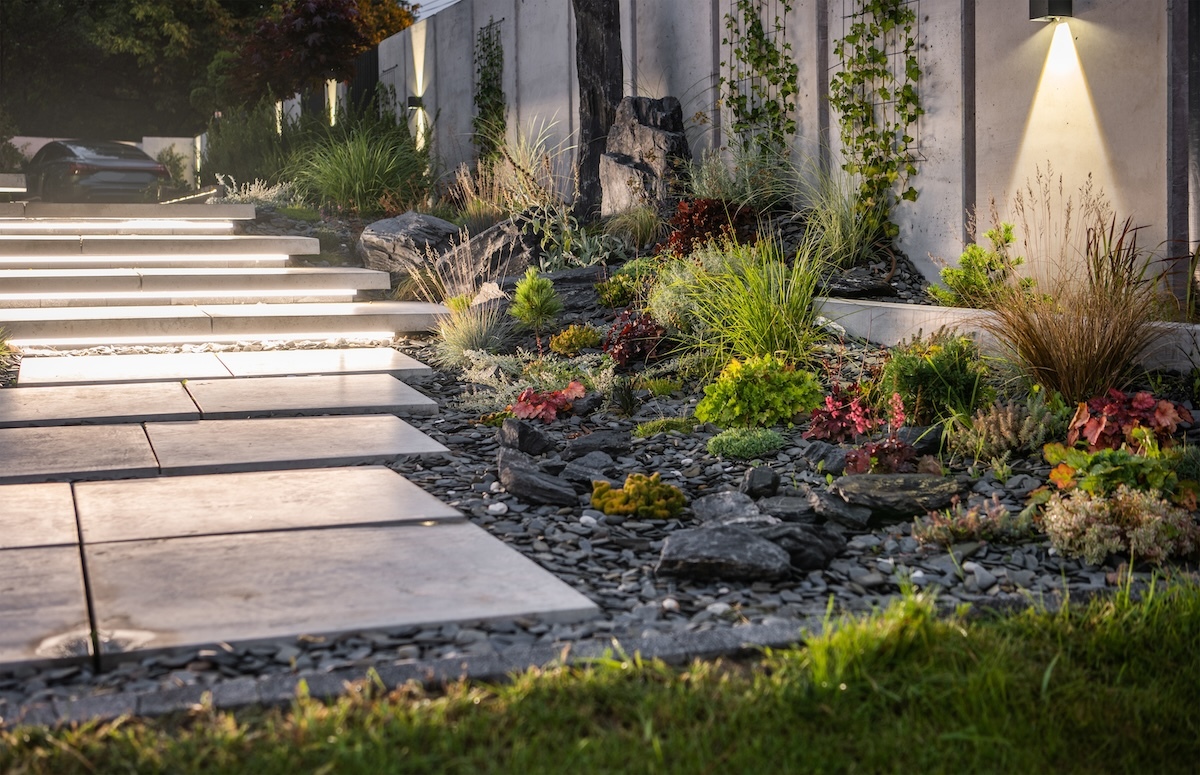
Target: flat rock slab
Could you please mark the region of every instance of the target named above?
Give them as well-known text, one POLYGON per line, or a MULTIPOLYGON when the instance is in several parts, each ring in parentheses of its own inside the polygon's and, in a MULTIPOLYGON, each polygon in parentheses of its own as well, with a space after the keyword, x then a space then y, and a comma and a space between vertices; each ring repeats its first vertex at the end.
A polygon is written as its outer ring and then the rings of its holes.
POLYGON ((245 534, 89 545, 86 555, 99 631, 125 652, 218 643, 243 643, 302 634, 331 635, 345 632, 538 615, 552 619, 575 620, 595 615, 595 604, 474 524, 461 523, 245 534))
POLYGON ((42 664, 58 659, 87 657, 90 652, 88 636, 89 624, 80 558, 78 546, 11 549, 0 551, 0 662, 9 668, 21 664, 42 664))
POLYGON ((190 380, 184 385, 205 419, 230 419, 284 415, 313 415, 386 413, 407 416, 429 416, 437 414, 437 403, 388 374, 359 374, 220 380, 190 380))
POLYGON ((0 550, 26 547, 49 546, 77 546, 79 541, 71 485, 67 483, 41 483, 37 484, 21 484, 0 486, 0 533, 0 550))
POLYGON ((114 425, 12 428, 0 429, 0 484, 150 476, 159 474, 158 464, 142 425, 114 425))
POLYGON ((168 382, 136 383, 35 387, 0 390, 0 428, 81 424, 111 424, 147 421, 199 420, 201 414, 182 384, 168 382))
POLYGON ((382 464, 413 455, 446 453, 448 449, 392 414, 324 417, 270 418, 242 420, 206 420, 178 423, 147 423, 145 427, 163 474, 193 474, 374 464, 382 464))
MULTIPOLYGON (((91 543, 335 527, 463 521, 462 514, 385 466, 255 472, 80 483, 74 486, 75 502, 85 542, 91 543)), ((47 487, 60 485, 23 485, 27 487, 47 487)), ((73 515, 70 534, 76 534, 73 515)))
POLYGON ((233 376, 227 367, 220 361, 215 353, 169 353, 90 356, 55 356, 22 358, 18 375, 18 385, 27 386, 130 382, 177 382, 183 379, 207 379, 233 376))
POLYGON ((386 373, 401 379, 410 377, 427 376, 433 372, 430 367, 391 348, 346 348, 314 350, 283 350, 252 352, 220 352, 217 357, 233 376, 242 377, 369 373, 386 373))

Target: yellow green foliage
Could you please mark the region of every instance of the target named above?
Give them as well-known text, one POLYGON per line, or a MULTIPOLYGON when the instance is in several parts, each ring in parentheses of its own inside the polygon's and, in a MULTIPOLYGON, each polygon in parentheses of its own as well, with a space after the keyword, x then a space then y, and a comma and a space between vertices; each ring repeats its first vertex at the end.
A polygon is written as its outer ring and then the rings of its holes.
POLYGON ((661 482, 661 476, 657 472, 648 477, 642 474, 630 473, 621 489, 613 489, 610 483, 603 481, 594 481, 591 505, 610 515, 635 516, 641 518, 667 519, 679 515, 685 503, 685 497, 677 487, 661 482))
POLYGON ((600 332, 592 326, 573 324, 551 338, 549 346, 552 351, 561 355, 572 357, 578 354, 582 349, 595 348, 600 346, 602 339, 600 332))

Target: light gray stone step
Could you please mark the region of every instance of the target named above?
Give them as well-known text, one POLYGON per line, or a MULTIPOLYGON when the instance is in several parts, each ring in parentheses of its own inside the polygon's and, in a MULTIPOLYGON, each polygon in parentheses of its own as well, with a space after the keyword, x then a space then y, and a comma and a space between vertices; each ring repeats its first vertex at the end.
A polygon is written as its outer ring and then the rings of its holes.
POLYGON ((404 417, 436 415, 437 403, 388 374, 363 374, 296 377, 267 377, 251 379, 195 380, 184 383, 172 382, 127 383, 19 388, 0 391, 0 428, 87 424, 108 424, 281 416, 389 413, 404 417))
POLYGON ((27 235, 48 235, 80 237, 84 235, 138 235, 147 234, 194 235, 234 235, 234 220, 213 219, 155 218, 130 219, 98 218, 94 219, 6 217, 0 208, 0 235, 16 236, 27 235))
POLYGON ((252 260, 256 257, 318 254, 321 248, 316 238, 283 236, 142 234, 136 235, 0 235, 0 266, 19 268, 49 268, 61 264, 71 266, 81 263, 123 260, 128 267, 169 263, 173 261, 226 260, 237 258, 252 260))
POLYGON ((122 306, 133 304, 150 305, 212 303, 251 303, 257 300, 282 303, 320 296, 335 300, 350 300, 361 290, 385 290, 391 287, 388 273, 353 267, 284 267, 222 268, 194 267, 190 268, 85 269, 0 269, 0 307, 23 308, 78 306, 122 306))
POLYGON ((77 546, 79 542, 72 488, 68 482, 17 484, 0 486, 0 546, 0 550, 49 546, 77 546))
MULTIPOLYGON (((163 539, 88 545, 85 551, 97 626, 101 636, 122 653, 142 655, 157 650, 219 643, 246 644, 299 635, 332 636, 348 632, 481 621, 536 615, 552 620, 576 620, 596 615, 596 604, 482 529, 470 523, 439 523, 431 525, 348 528, 163 539)), ((115 663, 121 654, 110 653, 101 661, 115 663)))
POLYGON ((75 545, 11 549, 0 551, 0 662, 7 667, 77 662, 88 659, 90 648, 89 620, 79 546, 75 545))
POLYGON ((401 379, 429 376, 433 369, 390 347, 305 350, 284 350, 195 353, 138 354, 75 357, 71 356, 26 356, 21 360, 18 381, 19 386, 36 386, 189 380, 246 377, 330 374, 385 373, 401 379))
POLYGON ((255 216, 255 207, 250 204, 178 204, 128 203, 74 203, 18 202, 5 204, 0 203, 0 218, 26 218, 68 220, 94 220, 175 219, 198 220, 252 220, 255 216))
POLYGON ((384 464, 415 455, 446 453, 448 449, 392 414, 348 416, 213 420, 118 425, 0 428, 0 484, 148 477, 164 474, 194 474, 384 464))
POLYGON ((26 180, 24 174, 18 173, 0 173, 0 193, 26 193, 26 180))
MULTIPOLYGON (((344 527, 414 525, 465 521, 462 514, 387 467, 379 466, 234 473, 64 484, 16 485, 12 488, 67 488, 66 507, 70 518, 70 535, 78 541, 71 498, 72 488, 83 541, 89 544, 122 541, 344 527)), ((50 545, 59 533, 47 527, 43 543, 50 545)), ((46 492, 43 501, 52 495, 61 500, 60 491, 46 492)))
POLYGON ((11 342, 18 346, 91 346, 109 344, 178 344, 192 342, 229 342, 276 339, 320 339, 351 336, 355 338, 386 338, 398 333, 417 333, 430 331, 447 311, 442 305, 419 302, 368 302, 360 303, 294 303, 226 305, 148 305, 117 307, 84 307, 0 309, 0 323, 11 342))

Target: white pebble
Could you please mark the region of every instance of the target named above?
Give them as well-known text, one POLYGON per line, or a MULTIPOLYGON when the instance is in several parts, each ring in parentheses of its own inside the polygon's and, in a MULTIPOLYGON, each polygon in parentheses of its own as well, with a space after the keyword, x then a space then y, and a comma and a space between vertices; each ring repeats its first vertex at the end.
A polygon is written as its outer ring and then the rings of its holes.
POLYGON ((508 505, 502 502, 495 502, 488 505, 487 512, 492 515, 503 515, 508 513, 509 509, 508 505))
POLYGON ((680 607, 678 601, 672 598, 665 598, 661 603, 662 610, 674 612, 678 611, 680 607))
POLYGON ((597 520, 593 517, 589 515, 582 515, 579 520, 580 524, 586 527, 595 527, 597 524, 597 520))

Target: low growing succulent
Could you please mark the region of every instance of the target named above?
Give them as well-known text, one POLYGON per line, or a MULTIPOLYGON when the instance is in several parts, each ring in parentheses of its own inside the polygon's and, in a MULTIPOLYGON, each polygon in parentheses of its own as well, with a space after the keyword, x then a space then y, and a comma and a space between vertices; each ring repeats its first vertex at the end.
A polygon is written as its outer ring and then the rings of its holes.
POLYGON ((920 542, 941 544, 948 547, 964 541, 999 541, 1009 543, 1024 541, 1032 536, 1034 529, 1032 520, 1027 513, 1013 514, 1002 504, 995 493, 990 501, 965 507, 957 496, 952 499, 951 507, 940 512, 935 511, 914 521, 911 534, 920 542))
POLYGON ((821 404, 823 391, 815 376, 775 357, 769 355, 748 358, 744 361, 732 360, 714 382, 704 388, 705 396, 696 407, 695 414, 698 420, 726 427, 770 426, 782 423, 790 423, 796 414, 811 411, 821 404))
POLYGON ((716 435, 707 442, 707 451, 716 457, 748 460, 760 458, 777 451, 783 447, 785 441, 781 434, 773 430, 765 428, 730 428, 716 435))
POLYGON ((679 488, 661 481, 661 475, 656 472, 650 476, 634 473, 628 475, 622 488, 614 489, 608 481, 597 481, 593 483, 592 506, 609 515, 636 516, 640 518, 668 519, 679 515, 685 504, 685 497, 679 488))
POLYGON ((1057 493, 1051 496, 1041 515, 1042 526, 1056 549, 1067 556, 1080 557, 1090 564, 1101 564, 1111 553, 1126 552, 1136 561, 1145 561, 1158 564, 1170 558, 1194 555, 1200 546, 1200 530, 1190 513, 1168 502, 1156 491, 1137 491, 1123 484, 1107 496, 1099 496, 1080 490, 1064 495, 1057 493))

